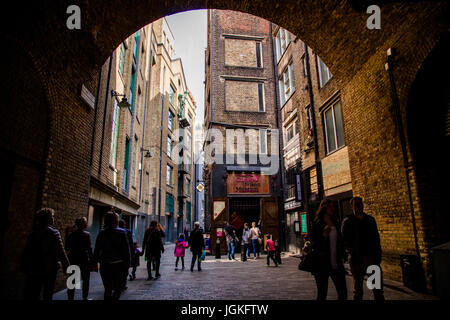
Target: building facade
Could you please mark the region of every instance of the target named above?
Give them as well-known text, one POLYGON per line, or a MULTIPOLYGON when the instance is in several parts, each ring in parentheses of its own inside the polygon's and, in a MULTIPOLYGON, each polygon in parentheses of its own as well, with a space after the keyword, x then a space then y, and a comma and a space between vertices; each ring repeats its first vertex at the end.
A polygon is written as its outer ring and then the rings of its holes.
POLYGON ((352 195, 352 188, 348 155, 342 111, 345 107, 340 98, 340 90, 329 69, 316 53, 297 37, 285 29, 273 24, 274 59, 277 71, 278 99, 283 131, 284 182, 284 205, 286 226, 285 230, 288 250, 298 253, 303 245, 303 235, 308 234, 308 228, 321 199, 326 198, 335 201, 339 222, 352 212, 348 203, 352 195))
POLYGON ((96 116, 93 150, 93 158, 89 198, 89 212, 88 217, 89 229, 95 238, 102 225, 103 214, 111 210, 118 213, 132 232, 135 241, 142 243, 145 230, 152 219, 160 221, 166 232, 166 241, 172 242, 186 225, 191 225, 191 213, 194 209, 193 191, 193 148, 191 123, 195 117, 195 101, 187 86, 181 59, 174 59, 174 39, 166 20, 160 19, 138 31, 124 41, 113 53, 103 67, 104 76, 101 83, 103 93, 98 102, 99 106, 104 106, 103 113, 96 116), (128 107, 121 106, 124 96, 128 103, 128 107))
POLYGON ((280 190, 278 129, 273 71, 272 54, 271 24, 266 20, 238 12, 210 10, 208 14, 208 44, 206 52, 205 85, 205 125, 206 131, 204 148, 205 154, 204 179, 205 183, 205 228, 210 233, 213 253, 218 238, 221 244, 221 251, 225 253, 226 245, 223 230, 226 221, 233 225, 240 237, 244 223, 256 222, 264 234, 272 234, 278 241, 282 235, 280 228, 280 190))

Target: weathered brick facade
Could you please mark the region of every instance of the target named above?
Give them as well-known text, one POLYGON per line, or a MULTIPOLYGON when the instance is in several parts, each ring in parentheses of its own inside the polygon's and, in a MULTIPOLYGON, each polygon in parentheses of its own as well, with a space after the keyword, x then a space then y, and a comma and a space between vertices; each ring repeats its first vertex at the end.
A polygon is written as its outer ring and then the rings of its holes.
MULTIPOLYGON (((78 97, 82 83, 97 97, 98 71, 113 50, 128 36, 146 24, 166 15, 190 9, 205 8, 205 1, 199 0, 164 3, 155 0, 141 1, 138 5, 115 0, 82 4, 82 30, 69 30, 66 26, 66 3, 62 1, 33 2, 26 6, 19 2, 13 2, 10 11, 15 15, 6 15, 1 22, 1 37, 10 58, 3 68, 2 88, 16 88, 2 101, 6 116, 2 116, 2 154, 9 154, 9 188, 10 192, 2 219, 8 222, 2 231, 1 268, 2 280, 7 279, 1 296, 20 297, 22 276, 17 270, 19 256, 31 225, 30 218, 37 207, 46 205, 56 209, 56 226, 62 231, 71 224, 76 216, 87 213, 89 193, 91 145, 95 112, 78 97)), ((217 0, 206 3, 212 8, 236 10, 257 15, 286 28, 309 45, 329 67, 341 91, 353 193, 364 197, 367 212, 375 216, 381 229, 384 258, 383 267, 389 276, 397 279, 401 277, 399 253, 416 253, 416 242, 430 282, 429 249, 446 238, 432 239, 436 224, 422 206, 427 195, 423 191, 423 175, 416 174, 413 165, 410 172, 413 207, 409 202, 403 155, 392 113, 391 85, 385 68, 386 50, 391 47, 396 49, 397 59, 394 75, 402 116, 405 121, 411 87, 426 58, 448 30, 449 7, 447 1, 395 3, 381 1, 382 26, 381 30, 367 30, 366 25, 367 14, 351 1, 259 1, 217 0), (416 233, 413 232, 412 207, 414 211, 416 233)), ((429 203, 426 208, 434 209, 429 203)))

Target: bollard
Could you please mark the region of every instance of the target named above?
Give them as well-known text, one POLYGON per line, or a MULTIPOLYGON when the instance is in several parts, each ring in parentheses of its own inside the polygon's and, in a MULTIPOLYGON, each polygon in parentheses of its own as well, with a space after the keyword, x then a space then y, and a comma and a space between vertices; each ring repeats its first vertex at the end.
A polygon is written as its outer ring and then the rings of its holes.
POLYGON ((246 250, 244 241, 242 239, 241 244, 241 261, 245 262, 246 260, 247 262, 246 250))
POLYGON ((216 241, 216 253, 215 257, 216 259, 220 259, 221 258, 220 247, 220 238, 218 237, 216 241))

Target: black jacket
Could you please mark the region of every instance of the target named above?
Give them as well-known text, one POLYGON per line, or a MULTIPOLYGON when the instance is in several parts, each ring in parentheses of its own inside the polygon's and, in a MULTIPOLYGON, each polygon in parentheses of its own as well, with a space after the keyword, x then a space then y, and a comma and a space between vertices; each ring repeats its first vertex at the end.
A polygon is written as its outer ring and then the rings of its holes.
MULTIPOLYGON (((329 237, 324 237, 323 234, 324 228, 326 227, 326 223, 321 220, 314 220, 312 227, 311 236, 311 242, 313 251, 315 268, 316 272, 331 270, 331 261, 330 242, 329 237)), ((344 269, 343 262, 345 254, 342 237, 339 226, 335 221, 334 223, 336 227, 337 235, 337 254, 336 258, 339 269, 344 269)))
POLYGON ((363 256, 370 256, 374 257, 374 262, 378 265, 381 261, 381 254, 382 254, 379 234, 375 218, 364 213, 362 221, 352 214, 344 219, 342 226, 342 231, 345 247, 350 255, 350 263, 357 263, 361 261, 360 258, 363 256))
POLYGON ((123 229, 117 228, 106 228, 101 230, 97 237, 95 247, 94 254, 95 258, 100 264, 105 263, 110 263, 121 260, 127 265, 130 265, 131 259, 128 241, 128 237, 126 233, 123 229))
POLYGON ((95 261, 91 244, 91 237, 89 232, 81 230, 76 230, 70 234, 67 238, 66 243, 66 250, 68 250, 68 257, 71 264, 80 266, 80 268, 91 268, 95 262, 95 261))
POLYGON ((205 246, 204 242, 203 233, 201 229, 194 229, 191 233, 189 239, 189 245, 192 253, 201 254, 205 246))
POLYGON ((69 261, 65 252, 62 240, 59 231, 51 226, 48 226, 43 228, 37 228, 29 235, 23 254, 21 268, 25 273, 43 274, 52 273, 57 271, 61 264, 65 270, 69 265, 69 261))
POLYGON ((144 235, 144 239, 142 248, 145 253, 146 258, 153 256, 160 256, 162 251, 163 253, 164 251, 164 246, 163 244, 161 231, 157 229, 149 229, 151 228, 147 229, 144 235))

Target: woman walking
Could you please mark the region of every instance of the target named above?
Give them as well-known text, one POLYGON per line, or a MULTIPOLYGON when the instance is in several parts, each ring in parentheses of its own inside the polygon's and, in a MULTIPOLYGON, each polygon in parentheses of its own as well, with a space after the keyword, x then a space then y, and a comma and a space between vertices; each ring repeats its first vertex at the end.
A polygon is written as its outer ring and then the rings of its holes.
POLYGON ((252 245, 252 249, 254 254, 254 258, 256 261, 257 257, 257 247, 259 244, 260 237, 261 233, 259 228, 256 226, 256 222, 252 222, 252 227, 250 230, 250 238, 252 245))
POLYGON ((159 272, 161 254, 164 253, 164 246, 162 241, 162 237, 160 229, 158 227, 158 222, 154 220, 150 224, 149 228, 146 230, 142 247, 145 252, 145 256, 147 260, 147 266, 148 276, 147 280, 152 280, 152 259, 156 260, 155 261, 155 278, 159 278, 161 276, 159 272))
MULTIPOLYGON (((69 235, 66 242, 66 250, 68 250, 68 257, 71 265, 76 265, 80 267, 82 284, 82 296, 83 300, 88 300, 90 277, 90 271, 97 271, 97 269, 91 244, 91 237, 89 232, 85 231, 88 225, 87 221, 85 217, 82 217, 75 220, 76 230, 69 235)), ((75 289, 68 289, 68 300, 74 300, 75 289)))
POLYGON ((175 271, 179 270, 178 269, 178 263, 181 257, 182 266, 182 270, 185 270, 185 265, 184 261, 185 253, 185 249, 189 247, 185 240, 185 236, 184 233, 180 233, 179 238, 176 243, 174 251, 174 254, 176 258, 175 271))
POLYGON ((331 200, 325 199, 320 204, 319 209, 317 210, 315 219, 313 223, 311 235, 311 242, 314 255, 314 270, 312 273, 315 278, 317 289, 317 300, 326 300, 328 288, 328 278, 331 277, 337 291, 339 300, 347 300, 347 290, 345 277, 346 273, 343 263, 344 250, 342 238, 335 216, 334 204, 331 200))

